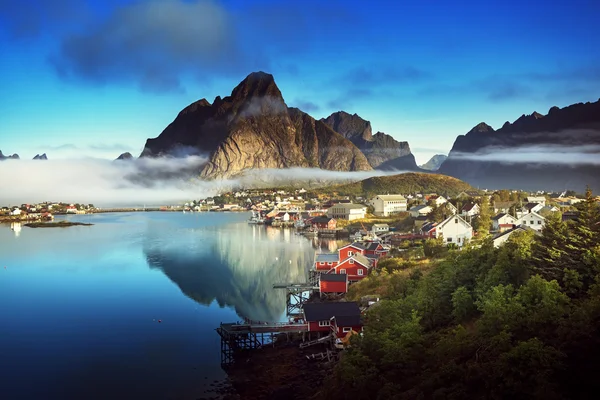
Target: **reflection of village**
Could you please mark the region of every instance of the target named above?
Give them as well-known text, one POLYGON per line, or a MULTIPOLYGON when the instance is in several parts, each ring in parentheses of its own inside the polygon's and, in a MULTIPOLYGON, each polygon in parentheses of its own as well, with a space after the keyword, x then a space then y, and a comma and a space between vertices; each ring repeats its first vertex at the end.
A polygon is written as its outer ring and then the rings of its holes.
MULTIPOLYGON (((314 352, 306 356, 313 359, 335 359, 339 351, 348 347, 352 336, 362 334, 362 317, 367 308, 376 304, 378 299, 366 299, 362 302, 350 302, 343 299, 350 285, 366 277, 372 269, 376 268, 378 259, 386 255, 391 248, 381 242, 376 232, 371 231, 359 240, 350 243, 346 240, 329 239, 315 235, 308 237, 315 249, 315 256, 306 281, 274 283, 273 288, 285 292, 287 322, 275 322, 254 321, 247 318, 240 322, 230 323, 222 323, 217 330, 221 338, 222 365, 226 366, 232 364, 237 351, 262 347, 266 344, 284 340, 297 339, 302 350, 317 345, 324 351, 314 352)), ((257 225, 271 223, 264 228, 267 235, 283 234, 283 240, 288 241, 295 235, 302 235, 313 227, 315 218, 319 223, 327 223, 333 219, 321 215, 312 217, 309 213, 292 212, 265 214, 255 212, 248 223, 257 225), (279 217, 292 224, 274 226, 285 226, 280 232, 273 228, 273 222, 279 217)), ((261 232, 260 227, 256 227, 253 232, 261 232)))

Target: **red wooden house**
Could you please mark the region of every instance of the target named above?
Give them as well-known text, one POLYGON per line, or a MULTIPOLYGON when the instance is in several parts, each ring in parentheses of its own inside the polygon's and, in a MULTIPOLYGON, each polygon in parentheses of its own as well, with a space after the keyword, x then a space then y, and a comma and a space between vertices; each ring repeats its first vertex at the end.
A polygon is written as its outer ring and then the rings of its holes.
POLYGON ((315 269, 318 271, 322 271, 326 272, 337 266, 339 262, 339 258, 338 254, 317 254, 315 260, 315 269))
POLYGON ((354 243, 347 245, 343 247, 338 250, 339 256, 339 260, 343 261, 356 254, 360 254, 364 255, 365 248, 362 244, 358 242, 354 242, 354 243))
POLYGON ((311 225, 319 229, 334 230, 337 228, 337 222, 335 219, 327 217, 328 216, 319 216, 317 217, 312 218, 307 222, 311 225))
POLYGON ((335 267, 335 274, 348 274, 348 281, 357 281, 361 280, 368 275, 369 270, 372 268, 372 262, 365 256, 359 253, 351 256, 348 258, 342 261, 335 267))
POLYGON ((364 250, 363 254, 367 256, 376 256, 377 258, 386 256, 387 255, 389 250, 382 245, 381 242, 377 241, 371 241, 363 243, 364 250))
POLYGON ((326 334, 333 333, 339 338, 346 336, 349 331, 362 332, 362 324, 360 310, 356 302, 323 302, 321 303, 308 303, 303 306, 303 317, 308 325, 308 332, 318 332, 326 334))
POLYGON ((348 289, 348 274, 320 274, 319 287, 321 295, 336 295, 346 293, 348 289))

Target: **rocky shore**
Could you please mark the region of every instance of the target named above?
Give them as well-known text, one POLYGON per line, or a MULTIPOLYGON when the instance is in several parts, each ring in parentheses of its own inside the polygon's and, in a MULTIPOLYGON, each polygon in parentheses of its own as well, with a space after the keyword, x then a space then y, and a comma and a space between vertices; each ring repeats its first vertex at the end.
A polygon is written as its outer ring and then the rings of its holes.
POLYGON ((61 227, 59 228, 74 226, 90 226, 94 224, 77 222, 64 221, 60 221, 58 222, 38 222, 28 223, 24 224, 24 226, 32 228, 44 228, 61 227))

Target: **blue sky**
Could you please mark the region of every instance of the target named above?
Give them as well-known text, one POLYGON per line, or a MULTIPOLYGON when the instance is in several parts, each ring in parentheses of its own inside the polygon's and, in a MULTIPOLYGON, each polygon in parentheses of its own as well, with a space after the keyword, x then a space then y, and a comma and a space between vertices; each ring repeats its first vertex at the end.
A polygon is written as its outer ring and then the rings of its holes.
POLYGON ((111 0, 97 1, 69 0, 0 0, 0 149, 6 154, 19 153, 23 159, 45 151, 51 159, 86 156, 114 158, 124 151, 139 154, 147 137, 156 137, 184 106, 198 99, 227 95, 250 72, 260 70, 272 73, 288 105, 298 107, 319 119, 339 110, 355 113, 372 122, 373 129, 409 142, 420 164, 436 153, 447 153, 456 137, 483 120, 498 129, 504 122, 535 111, 545 114, 551 106, 598 100, 600 93, 600 35, 596 32, 600 5, 596 0, 544 1, 454 1, 434 0, 404 1, 289 1, 111 0))

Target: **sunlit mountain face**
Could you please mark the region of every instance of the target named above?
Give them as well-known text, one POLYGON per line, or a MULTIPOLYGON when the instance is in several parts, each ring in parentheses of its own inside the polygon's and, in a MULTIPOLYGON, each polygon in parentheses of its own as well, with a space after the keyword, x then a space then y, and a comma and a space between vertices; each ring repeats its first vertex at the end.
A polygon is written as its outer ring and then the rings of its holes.
POLYGON ((215 301, 222 307, 233 307, 241 318, 247 318, 258 321, 278 321, 285 318, 285 307, 286 301, 285 290, 273 289, 273 284, 278 283, 306 282, 308 270, 314 259, 314 249, 308 240, 290 230, 282 230, 261 226, 250 226, 244 222, 225 226, 184 229, 171 228, 167 235, 163 230, 160 236, 149 231, 143 250, 150 268, 158 268, 178 286, 184 294, 203 305, 209 305, 215 301))

